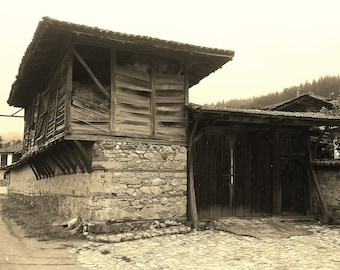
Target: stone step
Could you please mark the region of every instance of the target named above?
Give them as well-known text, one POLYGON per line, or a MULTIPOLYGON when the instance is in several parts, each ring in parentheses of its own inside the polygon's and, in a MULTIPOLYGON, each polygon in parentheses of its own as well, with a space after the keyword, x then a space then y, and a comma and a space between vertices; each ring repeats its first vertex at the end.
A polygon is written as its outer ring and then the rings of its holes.
POLYGON ((187 226, 183 225, 174 225, 176 226, 171 226, 163 228, 156 228, 143 231, 142 230, 123 233, 113 234, 91 234, 87 235, 87 239, 91 241, 97 242, 108 243, 116 243, 150 238, 159 236, 175 234, 183 234, 191 232, 191 228, 187 226))

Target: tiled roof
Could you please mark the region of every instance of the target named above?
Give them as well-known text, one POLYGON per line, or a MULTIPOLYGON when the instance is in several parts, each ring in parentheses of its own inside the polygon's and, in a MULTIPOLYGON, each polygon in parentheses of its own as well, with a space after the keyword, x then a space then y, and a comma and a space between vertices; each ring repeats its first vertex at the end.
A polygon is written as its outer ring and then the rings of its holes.
POLYGON ((329 108, 333 106, 332 105, 330 101, 329 103, 326 98, 319 96, 314 95, 307 93, 301 95, 285 101, 267 106, 262 109, 271 110, 280 110, 281 108, 283 109, 290 104, 297 102, 300 100, 306 100, 308 103, 307 99, 311 102, 322 104, 327 107, 329 108))
POLYGON ((159 53, 163 55, 169 55, 184 59, 188 59, 192 64, 189 69, 189 86, 197 84, 202 79, 218 69, 233 58, 235 51, 211 48, 193 45, 144 36, 121 33, 73 23, 56 20, 45 16, 39 23, 32 40, 27 49, 22 59, 16 81, 13 83, 8 103, 15 106, 21 107, 25 107, 26 103, 33 94, 32 92, 39 88, 41 80, 47 76, 64 51, 68 43, 76 39, 88 40, 99 42, 107 47, 116 46, 133 50, 140 50, 152 54, 159 53))
MULTIPOLYGON (((169 48, 182 51, 186 50, 191 53, 212 54, 218 56, 233 56, 235 52, 228 50, 205 47, 172 41, 155 38, 147 36, 138 35, 116 32, 109 30, 103 29, 96 27, 92 27, 81 24, 77 24, 69 22, 61 21, 47 17, 43 17, 43 20, 39 23, 45 27, 56 27, 61 29, 66 32, 74 33, 78 35, 85 35, 95 37, 95 38, 111 40, 123 43, 125 44, 130 43, 141 45, 145 44, 149 44, 155 47, 169 48)), ((33 39, 33 40, 37 39, 36 35, 40 33, 38 28, 33 39)))
POLYGON ((221 114, 221 115, 225 113, 232 114, 246 115, 259 116, 275 118, 290 118, 294 119, 317 120, 334 121, 334 124, 340 125, 340 116, 327 115, 322 113, 306 112, 298 112, 276 111, 256 109, 243 109, 224 107, 205 105, 200 105, 189 103, 189 109, 194 112, 199 113, 210 113, 221 114))

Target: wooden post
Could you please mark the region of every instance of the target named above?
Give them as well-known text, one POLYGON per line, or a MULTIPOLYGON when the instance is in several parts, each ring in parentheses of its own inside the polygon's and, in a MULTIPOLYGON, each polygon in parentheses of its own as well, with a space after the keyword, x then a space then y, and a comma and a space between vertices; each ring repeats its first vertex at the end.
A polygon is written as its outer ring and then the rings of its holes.
MULTIPOLYGON (((184 80, 185 78, 184 87, 184 105, 187 107, 189 104, 189 89, 190 85, 189 78, 189 74, 188 59, 185 59, 183 65, 184 63, 184 80)), ((189 114, 187 109, 185 109, 185 133, 187 138, 188 138, 189 130, 189 114)))
POLYGON ((312 183, 314 187, 319 201, 322 214, 323 221, 324 223, 328 223, 329 222, 329 218, 328 207, 325 201, 318 181, 314 167, 312 165, 312 155, 310 141, 308 136, 307 139, 308 151, 309 163, 309 168, 311 172, 312 179, 312 183))
POLYGON ((111 51, 111 55, 110 68, 111 66, 110 75, 110 86, 111 90, 110 97, 110 121, 109 128, 110 132, 115 131, 116 126, 115 122, 116 118, 115 114, 116 110, 116 63, 116 50, 112 48, 111 51))
POLYGON ((71 46, 68 52, 67 51, 67 56, 65 61, 67 61, 67 74, 65 94, 65 131, 67 132, 71 131, 71 106, 72 94, 73 66, 73 57, 72 48, 71 46))
POLYGON ((190 209, 191 217, 193 221, 193 225, 194 229, 198 229, 198 217, 196 199, 194 181, 194 172, 193 168, 194 164, 193 158, 193 148, 192 150, 193 144, 193 139, 196 132, 197 126, 198 126, 199 118, 196 118, 194 124, 190 137, 189 146, 189 156, 188 154, 189 163, 188 161, 189 167, 189 205, 190 209))
POLYGON ((156 61, 155 57, 151 57, 151 78, 150 87, 151 91, 150 104, 150 133, 151 135, 155 135, 156 131, 156 89, 155 85, 156 69, 156 61))

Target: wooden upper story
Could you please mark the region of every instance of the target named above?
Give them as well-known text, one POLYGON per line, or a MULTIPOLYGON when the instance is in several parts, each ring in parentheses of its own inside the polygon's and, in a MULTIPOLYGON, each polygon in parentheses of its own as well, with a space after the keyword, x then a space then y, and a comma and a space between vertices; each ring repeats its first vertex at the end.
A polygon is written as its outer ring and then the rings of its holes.
POLYGON ((188 89, 232 59, 234 51, 209 48, 142 36, 129 35, 81 25, 60 21, 45 17, 39 24, 31 42, 22 60, 17 78, 12 87, 8 101, 9 105, 25 108, 24 153, 36 151, 58 140, 80 140, 93 141, 99 138, 131 137, 137 139, 186 144, 187 138, 188 117, 186 107, 188 103, 188 89))

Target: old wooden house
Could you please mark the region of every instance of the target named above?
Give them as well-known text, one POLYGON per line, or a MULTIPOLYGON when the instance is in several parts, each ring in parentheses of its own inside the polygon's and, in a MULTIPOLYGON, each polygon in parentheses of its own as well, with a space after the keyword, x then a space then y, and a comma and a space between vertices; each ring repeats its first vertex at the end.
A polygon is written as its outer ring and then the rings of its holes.
POLYGON ((189 88, 233 59, 234 51, 202 47, 141 36, 128 35, 56 20, 46 17, 40 22, 32 40, 22 60, 17 78, 12 87, 8 101, 10 105, 25 108, 25 121, 23 157, 8 169, 10 177, 9 192, 11 196, 27 199, 44 209, 70 216, 80 216, 85 220, 147 220, 160 219, 193 220, 196 227, 199 220, 231 216, 312 215, 315 203, 327 217, 327 206, 311 163, 309 141, 311 127, 318 125, 329 125, 340 124, 339 118, 319 114, 221 108, 189 104, 189 88))
POLYGON ((33 38, 22 60, 17 78, 12 87, 8 101, 10 105, 25 108, 24 148, 22 159, 10 168, 11 179, 9 189, 12 196, 20 196, 34 200, 37 205, 67 215, 79 215, 88 220, 120 220, 129 219, 186 218, 187 200, 187 148, 189 122, 187 109, 189 88, 232 59, 234 51, 209 48, 146 37, 124 34, 61 21, 46 17, 40 21, 33 38))

